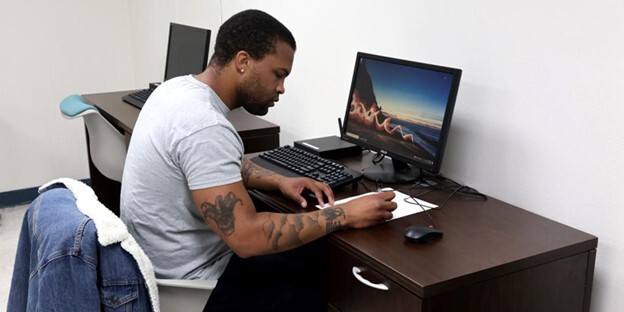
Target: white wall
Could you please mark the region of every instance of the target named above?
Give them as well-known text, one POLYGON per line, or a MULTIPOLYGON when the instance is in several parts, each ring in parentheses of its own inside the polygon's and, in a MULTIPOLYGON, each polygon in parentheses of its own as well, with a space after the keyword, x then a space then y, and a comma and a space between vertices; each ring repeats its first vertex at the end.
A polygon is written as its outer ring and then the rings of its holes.
POLYGON ((210 48, 212 52, 218 28, 222 21, 220 0, 197 0, 163 1, 136 0, 128 2, 131 19, 131 26, 129 30, 132 40, 132 59, 134 67, 134 77, 135 84, 133 88, 146 88, 149 82, 163 81, 169 27, 169 23, 173 22, 212 30, 210 48))
POLYGON ((534 0, 507 2, 491 0, 469 1, 245 1, 223 2, 224 19, 245 8, 260 8, 274 15, 292 30, 298 43, 293 73, 286 83, 286 93, 266 118, 280 125, 282 144, 288 144, 295 140, 337 133, 337 118, 343 116, 356 52, 361 51, 460 68, 464 70, 442 172, 494 197, 598 236, 599 240, 591 311, 619 311, 624 302, 624 227, 624 197, 618 195, 624 183, 624 125, 620 122, 624 114, 624 40, 624 1, 546 1, 534 0))
POLYGON ((131 86, 132 63, 130 56, 129 18, 126 0, 96 1, 73 0, 53 1, 5 1, 0 12, 0 36, 1 40, 0 57, 0 192, 37 186, 53 178, 64 176, 82 179, 88 177, 88 169, 83 120, 66 120, 61 117, 59 103, 65 96, 76 93, 90 93, 117 90, 131 86))
MULTIPOLYGON (((155 1, 143 0, 79 1, 75 0, 39 1, 12 1, 0 10, 0 36, 2 40, 0 56, 0 192, 35 187, 61 175, 81 179, 89 177, 84 126, 81 119, 69 121, 61 117, 58 105, 65 96, 72 94, 84 94, 133 89, 146 87, 149 82, 163 80, 169 22, 177 22, 216 30, 221 22, 220 0, 155 1)), ((216 31, 212 35, 213 43, 216 31)))
POLYGON ((14 2, 12 10, 1 10, 0 23, 18 26, 31 37, 43 31, 44 37, 29 41, 2 26, 0 33, 16 46, 12 49, 0 49, 0 103, 2 110, 0 117, 0 191, 34 186, 60 175, 87 177, 86 161, 82 131, 78 124, 59 119, 57 105, 62 96, 71 93, 99 92, 140 86, 162 78, 168 21, 175 21, 213 29, 213 43, 219 23, 242 9, 259 8, 271 13, 292 30, 298 43, 293 72, 286 82, 287 92, 266 118, 280 125, 282 145, 299 139, 337 134, 337 118, 343 116, 356 52, 361 51, 460 68, 464 70, 442 173, 502 200, 598 236, 599 241, 591 311, 619 311, 624 302, 624 229, 619 225, 624 218, 624 198, 618 195, 624 169, 619 160, 624 159, 624 127, 617 121, 624 116, 624 40, 624 2, 613 0, 594 2, 567 0, 504 2, 492 0, 462 1, 355 1, 197 0, 143 1, 63 1, 36 5, 14 2), (26 88, 32 84, 44 87, 44 94, 26 88), (132 63, 134 72, 125 68, 132 63), (42 150, 53 156, 43 157, 42 150))

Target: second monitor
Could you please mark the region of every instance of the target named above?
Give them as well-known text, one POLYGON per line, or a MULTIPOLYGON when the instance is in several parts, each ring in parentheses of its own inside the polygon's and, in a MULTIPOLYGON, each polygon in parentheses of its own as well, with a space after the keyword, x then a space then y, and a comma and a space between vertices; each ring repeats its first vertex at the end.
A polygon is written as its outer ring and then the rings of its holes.
POLYGON ((174 23, 170 23, 169 38, 168 42, 164 81, 179 76, 191 74, 198 74, 207 68, 211 30, 174 23))
POLYGON ((378 153, 379 160, 364 170, 364 177, 374 181, 389 183, 403 183, 415 180, 423 170, 435 174, 439 172, 453 112, 462 71, 457 69, 358 52, 341 135, 342 139, 378 153), (380 161, 386 156, 390 156, 392 163, 380 161))
MULTIPOLYGON (((174 23, 170 23, 165 67, 164 80, 165 81, 178 76, 200 73, 206 69, 208 59, 211 30, 174 23)), ((153 91, 160 83, 150 83, 149 88, 136 91, 122 97, 122 100, 140 109, 141 109, 153 91)))

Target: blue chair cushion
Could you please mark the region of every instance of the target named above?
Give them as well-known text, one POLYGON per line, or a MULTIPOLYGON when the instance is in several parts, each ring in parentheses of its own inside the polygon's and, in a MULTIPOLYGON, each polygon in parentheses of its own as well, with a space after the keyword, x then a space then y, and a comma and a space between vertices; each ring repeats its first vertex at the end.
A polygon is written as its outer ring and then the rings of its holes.
POLYGON ((80 95, 70 95, 61 101, 60 105, 60 109, 62 113, 66 116, 71 117, 75 117, 84 112, 88 110, 93 110, 97 112, 97 108, 92 105, 86 103, 80 95))

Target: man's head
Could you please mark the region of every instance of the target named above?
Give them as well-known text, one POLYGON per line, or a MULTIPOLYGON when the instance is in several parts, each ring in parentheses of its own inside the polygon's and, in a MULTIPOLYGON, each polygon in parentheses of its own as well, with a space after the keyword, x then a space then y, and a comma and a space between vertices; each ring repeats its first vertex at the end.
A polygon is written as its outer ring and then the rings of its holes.
POLYGON ((283 24, 273 17, 266 13, 258 10, 246 10, 236 14, 227 20, 220 26, 216 40, 214 53, 211 58, 210 63, 221 67, 225 65, 234 58, 239 51, 247 51, 254 59, 259 60, 265 57, 266 54, 270 54, 275 52, 275 42, 282 41, 286 43, 291 47, 293 51, 296 50, 296 43, 292 34, 283 24))
POLYGON ((263 115, 267 113, 270 106, 279 100, 279 95, 285 92, 284 85, 284 80, 291 70, 296 48, 296 43, 291 33, 281 22, 264 12, 257 10, 247 10, 236 14, 222 24, 218 32, 216 40, 214 53, 210 61, 210 66, 218 70, 236 70, 238 76, 235 93, 235 107, 243 107, 252 114, 263 115))

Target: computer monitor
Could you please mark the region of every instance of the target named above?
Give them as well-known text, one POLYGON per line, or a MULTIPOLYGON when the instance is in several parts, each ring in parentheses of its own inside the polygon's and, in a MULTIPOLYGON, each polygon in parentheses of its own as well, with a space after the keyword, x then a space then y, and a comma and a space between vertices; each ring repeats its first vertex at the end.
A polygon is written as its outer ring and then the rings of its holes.
POLYGON ((391 162, 387 160, 372 164, 363 171, 364 177, 374 181, 386 183, 404 183, 414 181, 425 170, 433 174, 439 173, 445 146, 449 131, 462 71, 458 69, 375 55, 359 52, 357 55, 341 136, 344 140, 391 158, 391 162))
POLYGON ((173 23, 170 23, 168 46, 164 80, 184 75, 201 73, 207 67, 211 30, 173 23))

